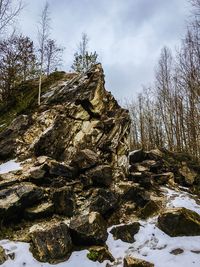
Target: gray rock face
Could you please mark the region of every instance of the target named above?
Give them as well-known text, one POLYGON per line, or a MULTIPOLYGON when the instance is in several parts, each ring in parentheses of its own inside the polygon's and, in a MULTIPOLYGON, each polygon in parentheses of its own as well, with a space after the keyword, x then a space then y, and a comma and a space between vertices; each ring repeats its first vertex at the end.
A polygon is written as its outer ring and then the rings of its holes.
POLYGON ((37 259, 42 262, 56 263, 57 262, 61 260, 63 260, 69 257, 71 253, 72 247, 72 243, 68 227, 67 225, 61 222, 55 223, 57 222, 49 221, 51 222, 36 225, 30 229, 31 241, 32 239, 31 247, 31 251, 36 259, 37 259))
POLYGON ((88 245, 86 246, 93 245, 100 245, 104 244, 107 239, 108 236, 106 224, 104 220, 100 214, 96 212, 92 212, 86 215, 82 215, 75 217, 70 221, 70 225, 69 227, 71 231, 72 240, 74 244, 83 245, 88 245))

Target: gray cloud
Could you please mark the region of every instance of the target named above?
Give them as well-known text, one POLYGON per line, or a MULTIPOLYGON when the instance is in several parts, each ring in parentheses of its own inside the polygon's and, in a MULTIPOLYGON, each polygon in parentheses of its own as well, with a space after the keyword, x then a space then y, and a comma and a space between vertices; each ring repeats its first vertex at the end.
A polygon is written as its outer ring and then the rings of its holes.
MULTIPOLYGON (((106 80, 106 86, 118 99, 127 98, 134 96, 136 92, 140 90, 142 84, 147 84, 153 81, 154 68, 160 53, 160 49, 165 45, 172 48, 179 43, 181 37, 183 37, 185 29, 185 21, 190 12, 187 0, 171 0, 167 1, 159 0, 93 0, 49 0, 51 10, 52 24, 52 37, 56 39, 60 44, 66 47, 64 58, 64 69, 69 70, 76 47, 80 39, 82 32, 87 32, 90 38, 90 49, 98 52, 100 61, 102 62, 105 70, 106 80)), ((36 40, 37 32, 37 20, 46 0, 25 0, 27 5, 21 17, 21 25, 25 34, 29 35, 36 40)))

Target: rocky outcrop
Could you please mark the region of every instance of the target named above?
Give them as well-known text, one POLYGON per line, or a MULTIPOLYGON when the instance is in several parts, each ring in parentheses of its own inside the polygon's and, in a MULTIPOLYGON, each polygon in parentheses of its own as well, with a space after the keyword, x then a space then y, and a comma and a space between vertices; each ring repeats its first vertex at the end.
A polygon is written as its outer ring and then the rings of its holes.
MULTIPOLYGON (((11 239, 30 242, 32 252, 35 258, 43 262, 55 263, 68 258, 72 251, 86 247, 89 251, 88 258, 92 260, 102 262, 106 259, 114 261, 105 244, 108 236, 107 230, 109 226, 118 225, 112 228, 111 232, 114 238, 131 243, 135 241, 134 236, 140 229, 139 219, 146 219, 157 214, 161 211, 165 200, 162 194, 162 185, 186 185, 190 188, 199 183, 199 174, 182 161, 176 164, 174 158, 165 151, 156 149, 148 152, 141 149, 130 153, 128 158, 130 120, 128 112, 119 106, 111 94, 105 90, 103 69, 98 63, 86 73, 80 75, 76 74, 69 76, 72 78, 56 82, 56 86, 49 87, 49 91, 42 94, 40 107, 34 108, 17 117, 7 128, 0 133, 0 161, 16 157, 21 161, 21 170, 0 174, 0 227, 2 239, 11 239)), ((123 266, 153 266, 152 264, 132 258, 126 258, 123 266)), ((160 228, 167 229, 168 226, 163 226, 168 219, 163 213, 159 217, 160 228)), ((181 221, 187 221, 190 226, 192 215, 188 213, 181 221)), ((182 217, 182 212, 177 215, 169 216, 172 221, 182 217)))
POLYGON ((174 237, 175 236, 193 236, 200 235, 200 215, 193 211, 189 210, 185 208, 173 208, 175 209, 170 209, 163 212, 158 218, 158 224, 159 228, 167 234, 174 237))
POLYGON ((79 75, 66 82, 64 86, 60 86, 49 88, 49 94, 44 96, 40 107, 30 115, 23 115, 19 117, 5 130, 0 135, 0 159, 18 156, 22 158, 27 158, 31 156, 39 156, 44 155, 67 162, 75 162, 79 161, 79 168, 85 168, 80 162, 82 157, 89 157, 90 166, 97 163, 97 157, 104 164, 108 164, 116 168, 121 168, 126 171, 128 162, 127 158, 129 149, 129 137, 130 119, 127 111, 121 108, 111 94, 105 90, 104 83, 104 76, 101 64, 97 64, 84 75, 79 75), (93 151, 93 155, 88 150, 93 151))

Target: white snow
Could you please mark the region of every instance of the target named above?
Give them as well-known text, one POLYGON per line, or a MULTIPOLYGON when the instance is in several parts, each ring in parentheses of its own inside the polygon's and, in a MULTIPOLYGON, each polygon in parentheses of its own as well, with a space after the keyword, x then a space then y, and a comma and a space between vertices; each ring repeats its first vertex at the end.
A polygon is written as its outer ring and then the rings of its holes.
POLYGON ((167 207, 171 208, 176 207, 184 207, 188 209, 192 210, 196 212, 200 215, 200 205, 198 205, 192 195, 187 192, 181 191, 182 192, 177 191, 167 188, 164 189, 167 190, 167 207))
POLYGON ((53 264, 43 263, 39 262, 33 258, 31 253, 29 250, 29 244, 21 242, 11 242, 7 240, 2 240, 1 242, 0 240, 0 245, 4 247, 5 250, 6 248, 6 253, 9 254, 15 253, 15 259, 13 260, 10 259, 0 266, 5 267, 24 267, 22 266, 29 267, 54 267, 52 266, 61 267, 100 267, 104 266, 105 262, 102 264, 90 261, 88 259, 86 256, 88 252, 87 250, 77 251, 78 252, 73 252, 71 256, 68 260, 67 262, 63 262, 58 264, 53 264))
MULTIPOLYGON (((109 248, 114 257, 123 259, 125 255, 129 255, 138 258, 154 263, 156 267, 191 267, 189 266, 200 267, 200 254, 193 253, 191 250, 196 251, 200 251, 200 236, 190 237, 176 237, 172 238, 164 233, 155 225, 157 219, 156 218, 146 221, 148 222, 141 221, 141 227, 139 232, 135 236, 136 241, 131 245, 121 241, 120 240, 114 241, 110 234, 107 243, 109 248), (176 248, 180 248, 184 250, 183 254, 175 255, 169 253, 176 248)), ((121 264, 120 267, 124 265, 121 264)))
MULTIPOLYGON (((157 216, 146 221, 140 221, 141 225, 140 230, 135 236, 136 241, 132 244, 126 243, 119 240, 114 240, 112 234, 109 233, 107 244, 110 251, 120 264, 116 266, 121 267, 123 266, 123 260, 124 256, 129 255, 154 263, 156 267, 200 267, 200 236, 186 237, 169 237, 156 226, 157 216), (169 253, 176 248, 182 249, 183 253, 176 255, 169 253)), ((68 261, 55 265, 51 265, 47 263, 40 263, 34 259, 29 251, 29 245, 25 243, 13 242, 2 240, 0 243, 6 249, 8 254, 14 252, 16 255, 14 260, 7 260, 1 267, 20 267, 24 266, 31 267, 49 267, 53 266, 60 267, 105 267, 107 262, 101 263, 89 261, 86 256, 88 252, 87 250, 73 252, 68 261), (26 262, 26 266, 22 264, 26 262)), ((166 194, 168 202, 167 207, 185 207, 200 213, 200 205, 196 203, 195 199, 189 193, 181 191, 177 191, 166 188, 163 188, 166 194)))
POLYGON ((2 164, 0 164, 0 174, 9 173, 7 172, 19 170, 21 169, 20 163, 16 162, 16 159, 12 160, 11 160, 2 164))

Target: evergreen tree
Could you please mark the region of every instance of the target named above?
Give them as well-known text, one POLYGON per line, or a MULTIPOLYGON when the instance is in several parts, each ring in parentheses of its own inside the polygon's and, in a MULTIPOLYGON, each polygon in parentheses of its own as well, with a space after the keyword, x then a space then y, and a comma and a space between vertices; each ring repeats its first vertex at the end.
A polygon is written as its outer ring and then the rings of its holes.
POLYGON ((98 54, 96 52, 89 52, 88 49, 88 44, 89 40, 87 34, 83 33, 82 36, 81 42, 79 43, 78 50, 74 55, 74 58, 73 63, 71 67, 74 71, 81 73, 84 73, 97 63, 98 54))

